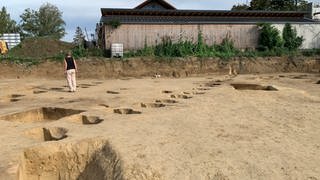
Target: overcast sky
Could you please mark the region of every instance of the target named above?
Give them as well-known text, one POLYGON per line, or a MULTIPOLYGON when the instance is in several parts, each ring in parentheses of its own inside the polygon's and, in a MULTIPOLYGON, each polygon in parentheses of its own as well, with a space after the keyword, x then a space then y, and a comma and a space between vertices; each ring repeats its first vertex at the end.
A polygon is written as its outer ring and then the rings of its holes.
MULTIPOLYGON (((68 41, 72 41, 76 27, 79 26, 84 30, 86 28, 90 37, 90 33, 94 33, 95 25, 100 19, 101 14, 100 12, 100 8, 132 8, 143 2, 145 0, 0 0, 0 7, 5 6, 10 14, 12 19, 16 20, 19 24, 20 20, 19 16, 23 13, 25 9, 30 8, 36 10, 43 4, 47 2, 57 6, 63 13, 63 18, 66 23, 66 30, 68 34, 65 36, 63 40, 68 41)), ((222 10, 228 10, 235 4, 242 3, 246 3, 248 0, 197 0, 168 0, 172 5, 179 9, 199 9, 222 10)), ((314 0, 319 2, 320 0, 314 0)))

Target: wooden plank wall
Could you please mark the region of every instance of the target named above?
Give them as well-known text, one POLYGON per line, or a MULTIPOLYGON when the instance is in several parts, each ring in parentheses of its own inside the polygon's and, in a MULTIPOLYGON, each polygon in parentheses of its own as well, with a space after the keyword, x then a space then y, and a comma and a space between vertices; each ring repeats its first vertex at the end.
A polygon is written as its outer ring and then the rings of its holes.
POLYGON ((118 29, 113 29, 109 26, 105 26, 106 40, 106 48, 110 48, 112 43, 124 43, 124 51, 131 50, 135 50, 143 48, 145 45, 149 46, 153 46, 161 42, 163 37, 170 37, 174 41, 178 41, 179 39, 188 40, 195 42, 197 42, 198 34, 201 30, 205 42, 210 45, 214 43, 218 44, 221 43, 224 38, 228 36, 233 40, 236 47, 242 49, 249 48, 253 48, 257 47, 258 37, 258 29, 256 25, 250 24, 247 25, 243 24, 236 25, 220 24, 196 25, 198 24, 186 25, 180 25, 170 24, 166 25, 138 24, 124 24, 117 28, 118 29))

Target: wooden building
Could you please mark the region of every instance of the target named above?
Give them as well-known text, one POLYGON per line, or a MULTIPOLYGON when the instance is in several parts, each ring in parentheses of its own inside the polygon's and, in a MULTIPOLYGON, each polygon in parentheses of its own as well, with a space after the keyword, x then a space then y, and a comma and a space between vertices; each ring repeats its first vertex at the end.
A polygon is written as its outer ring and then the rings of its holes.
MULTIPOLYGON (((227 36, 233 40, 236 47, 241 49, 257 47, 258 39, 259 34, 257 24, 267 22, 273 24, 280 29, 286 23, 290 23, 294 26, 298 27, 298 34, 308 35, 311 32, 315 34, 320 32, 320 28, 318 22, 312 19, 308 12, 259 11, 236 11, 214 10, 179 10, 164 0, 148 0, 132 9, 127 9, 101 8, 102 15, 101 20, 100 36, 104 47, 109 50, 112 43, 122 43, 124 46, 124 50, 135 50, 140 49, 146 46, 153 46, 161 42, 163 37, 168 37, 175 41, 182 39, 196 42, 199 33, 202 33, 205 42, 210 45, 214 43, 219 44, 227 36)), ((304 48, 311 48, 320 47, 318 43, 318 39, 310 36, 304 44, 304 48)))

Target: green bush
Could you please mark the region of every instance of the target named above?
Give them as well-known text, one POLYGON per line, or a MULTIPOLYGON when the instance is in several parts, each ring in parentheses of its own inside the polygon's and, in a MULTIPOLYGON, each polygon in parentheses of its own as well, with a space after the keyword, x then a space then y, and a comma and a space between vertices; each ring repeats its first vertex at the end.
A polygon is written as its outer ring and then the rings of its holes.
POLYGON ((27 58, 29 57, 25 58, 16 56, 9 55, 5 55, 7 56, 0 56, 0 61, 4 61, 11 62, 17 64, 22 64, 27 66, 28 67, 30 66, 39 64, 41 62, 40 59, 32 58, 27 58))
POLYGON ((234 43, 233 42, 229 36, 227 36, 221 41, 223 42, 219 45, 214 45, 215 49, 217 52, 217 56, 223 59, 228 59, 237 55, 238 53, 239 55, 239 51, 234 47, 234 43))
POLYGON ((283 46, 283 42, 281 38, 280 33, 276 28, 267 23, 257 25, 260 27, 260 34, 258 42, 259 46, 259 49, 264 51, 269 50, 273 50, 284 47, 283 46))
POLYGON ((308 56, 306 57, 315 56, 319 56, 320 54, 320 49, 311 49, 307 50, 302 50, 301 53, 303 56, 308 56))
POLYGON ((208 50, 209 49, 205 43, 203 39, 203 36, 201 30, 198 34, 197 44, 195 48, 195 55, 199 57, 203 57, 207 56, 208 50))
POLYGON ((132 51, 125 53, 125 57, 145 56, 168 57, 186 57, 190 56, 201 57, 219 57, 223 59, 227 59, 231 57, 236 56, 239 51, 235 48, 232 40, 228 37, 225 38, 220 45, 215 45, 209 46, 205 44, 203 39, 201 31, 198 36, 198 41, 195 43, 186 40, 184 41, 180 39, 177 43, 173 43, 170 37, 163 37, 161 43, 153 47, 149 47, 145 46, 143 49, 136 51, 132 51))
POLYGON ((76 46, 76 47, 72 49, 72 53, 75 58, 77 58, 86 57, 88 54, 86 49, 82 46, 76 46))
POLYGON ((175 43, 173 43, 171 39, 168 37, 164 37, 163 39, 162 37, 162 42, 154 47, 153 49, 149 49, 151 50, 149 51, 154 50, 153 56, 154 55, 160 57, 185 57, 194 55, 196 45, 189 41, 184 41, 180 40, 179 42, 175 43))
POLYGON ((297 36, 297 33, 295 28, 292 28, 291 24, 287 23, 286 23, 284 28, 283 31, 283 35, 284 47, 291 51, 295 51, 302 45, 303 41, 303 37, 301 36, 302 37, 297 36))
MULTIPOLYGON (((125 57, 132 57, 151 56, 168 58, 175 57, 186 57, 190 56, 199 57, 218 57, 222 59, 229 59, 236 56, 241 57, 252 57, 254 58, 259 56, 263 57, 270 56, 277 56, 292 55, 297 48, 301 45, 303 38, 301 37, 297 37, 296 30, 291 28, 291 27, 288 23, 284 29, 283 40, 280 33, 275 27, 270 24, 265 23, 263 24, 259 24, 260 29, 259 44, 259 51, 251 49, 246 49, 245 51, 241 51, 233 46, 234 44, 231 38, 227 35, 223 40, 221 44, 215 44, 210 46, 205 43, 201 30, 198 34, 197 44, 190 41, 181 39, 177 42, 173 42, 171 38, 167 36, 163 37, 161 43, 156 45, 157 46, 148 47, 146 42, 144 48, 140 50, 127 52, 125 53, 125 57)), ((313 52, 303 52, 306 54, 316 54, 313 52)))
POLYGON ((105 51, 103 49, 97 48, 90 48, 88 49, 87 50, 87 56, 98 57, 104 57, 105 55, 105 51))

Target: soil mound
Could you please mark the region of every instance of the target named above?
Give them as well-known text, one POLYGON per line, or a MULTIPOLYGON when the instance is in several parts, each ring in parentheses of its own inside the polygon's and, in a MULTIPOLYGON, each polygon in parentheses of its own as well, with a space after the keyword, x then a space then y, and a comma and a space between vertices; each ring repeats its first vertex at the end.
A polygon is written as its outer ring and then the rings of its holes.
POLYGON ((73 45, 70 43, 65 42, 55 39, 47 37, 43 37, 39 38, 28 38, 24 40, 17 46, 11 50, 10 49, 10 54, 14 56, 22 57, 27 58, 43 58, 52 57, 62 53, 64 53, 72 49, 73 45))

